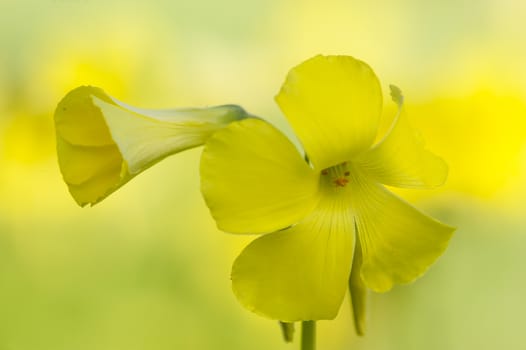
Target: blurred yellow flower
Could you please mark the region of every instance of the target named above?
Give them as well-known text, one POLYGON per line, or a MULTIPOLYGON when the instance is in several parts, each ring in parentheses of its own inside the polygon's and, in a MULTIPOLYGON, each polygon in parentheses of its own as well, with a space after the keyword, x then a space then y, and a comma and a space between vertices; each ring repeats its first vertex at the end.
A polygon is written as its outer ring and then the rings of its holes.
POLYGON ((382 93, 377 77, 366 63, 347 56, 316 56, 292 69, 276 99, 300 140, 307 156, 303 157, 282 133, 265 121, 252 118, 233 123, 216 133, 207 142, 201 158, 201 183, 203 195, 220 230, 235 233, 267 234, 253 241, 237 258, 232 269, 233 290, 241 303, 250 310, 267 317, 287 322, 335 318, 346 290, 350 286, 358 334, 363 332, 365 288, 380 292, 388 291, 395 283, 407 283, 422 275, 445 249, 454 229, 425 215, 388 191, 383 185, 414 188, 430 188, 443 184, 447 175, 447 166, 442 159, 427 151, 422 141, 411 128, 404 112, 402 95, 396 87, 392 87, 392 95, 400 110, 389 132, 380 142, 372 146, 378 130, 382 106, 382 93))
MULTIPOLYGON (((503 190, 514 191, 514 196, 521 197, 520 191, 516 191, 518 184, 522 182, 521 167, 526 148, 526 101, 515 93, 501 89, 497 94, 488 88, 460 98, 444 97, 439 96, 434 100, 408 106, 408 110, 423 117, 418 122, 418 129, 424 133, 429 143, 441 149, 442 154, 447 160, 452 170, 448 178, 447 189, 466 194, 486 200, 497 199, 503 190)), ((502 208, 513 206, 511 201, 497 204, 502 208)))
POLYGON ((66 95, 58 105, 55 114, 55 121, 58 159, 62 174, 71 194, 79 205, 96 204, 141 172, 167 156, 202 144, 216 131, 229 123, 247 117, 245 111, 240 106, 228 105, 200 109, 194 108, 167 110, 149 110, 132 107, 108 95, 100 88, 85 86, 75 89, 66 95))

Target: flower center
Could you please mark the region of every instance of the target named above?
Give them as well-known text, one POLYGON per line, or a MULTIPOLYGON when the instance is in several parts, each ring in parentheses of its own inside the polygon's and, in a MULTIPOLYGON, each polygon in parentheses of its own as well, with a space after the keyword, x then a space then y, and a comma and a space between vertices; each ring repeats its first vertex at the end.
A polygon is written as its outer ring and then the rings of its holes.
POLYGON ((325 180, 324 182, 329 184, 334 187, 345 187, 350 181, 350 173, 347 162, 345 162, 338 165, 322 170, 321 174, 323 179, 325 180))

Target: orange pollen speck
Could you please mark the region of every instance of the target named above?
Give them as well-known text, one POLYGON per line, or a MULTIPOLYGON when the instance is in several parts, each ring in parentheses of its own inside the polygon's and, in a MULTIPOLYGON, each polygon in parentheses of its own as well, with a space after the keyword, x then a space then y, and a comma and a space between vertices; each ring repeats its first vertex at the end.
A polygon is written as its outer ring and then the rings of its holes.
POLYGON ((343 177, 339 177, 334 180, 334 184, 337 186, 342 187, 346 186, 346 185, 349 181, 349 180, 343 177))

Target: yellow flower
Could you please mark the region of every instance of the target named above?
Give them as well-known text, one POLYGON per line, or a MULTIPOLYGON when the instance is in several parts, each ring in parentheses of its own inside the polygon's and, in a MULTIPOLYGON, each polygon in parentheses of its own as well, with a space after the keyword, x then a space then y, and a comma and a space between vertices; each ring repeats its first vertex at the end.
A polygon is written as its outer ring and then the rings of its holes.
POLYGON ((149 110, 134 108, 108 95, 102 90, 96 87, 84 86, 76 89, 67 94, 58 105, 55 114, 55 122, 59 165, 64 179, 68 186, 70 192, 79 205, 96 204, 141 172, 167 156, 190 148, 202 145, 214 132, 234 121, 248 116, 240 106, 228 105, 200 109, 196 108, 165 110, 149 110))
POLYGON ((276 99, 301 142, 306 154, 304 158, 282 133, 265 121, 252 118, 233 123, 216 133, 207 142, 201 158, 201 179, 202 193, 219 228, 230 233, 264 234, 246 247, 234 263, 231 276, 235 295, 246 308, 269 318, 290 322, 305 320, 333 319, 337 314, 346 290, 350 286, 357 331, 363 333, 365 291, 386 292, 396 283, 408 283, 423 274, 445 249, 454 229, 425 215, 387 190, 384 185, 414 188, 429 188, 441 185, 447 177, 447 166, 442 159, 426 150, 422 141, 410 127, 403 109, 403 99, 399 89, 392 87, 393 98, 399 107, 399 112, 388 133, 379 143, 373 145, 378 130, 382 105, 382 93, 377 77, 367 64, 348 56, 317 56, 291 69, 276 99))

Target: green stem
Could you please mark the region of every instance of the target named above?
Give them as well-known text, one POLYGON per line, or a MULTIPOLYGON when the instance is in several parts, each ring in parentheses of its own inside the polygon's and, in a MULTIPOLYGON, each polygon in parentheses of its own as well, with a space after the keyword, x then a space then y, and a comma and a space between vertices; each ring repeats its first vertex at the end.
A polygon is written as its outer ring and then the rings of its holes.
POLYGON ((301 350, 315 350, 316 346, 316 322, 314 321, 303 321, 302 324, 301 348, 301 350))

